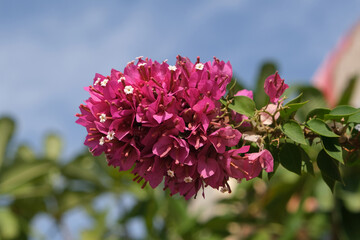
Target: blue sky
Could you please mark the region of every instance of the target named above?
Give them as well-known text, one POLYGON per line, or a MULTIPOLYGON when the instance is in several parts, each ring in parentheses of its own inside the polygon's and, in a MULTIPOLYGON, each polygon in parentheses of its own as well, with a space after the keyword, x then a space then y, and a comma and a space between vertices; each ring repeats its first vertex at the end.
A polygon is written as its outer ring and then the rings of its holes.
POLYGON ((235 72, 250 89, 259 65, 266 60, 274 60, 278 65, 282 76, 289 84, 300 81, 309 83, 311 78, 325 57, 338 41, 360 18, 360 1, 352 0, 345 1, 313 0, 293 1, 224 0, 182 1, 91 1, 10 1, 0 0, 0 68, 1 76, 0 99, 0 115, 9 115, 15 118, 18 125, 16 141, 29 144, 39 152, 41 148, 43 136, 50 131, 58 133, 65 139, 65 157, 80 151, 86 134, 84 129, 75 123, 78 105, 89 96, 82 88, 90 84, 95 73, 109 74, 112 67, 122 71, 126 63, 141 55, 150 57, 160 61, 168 58, 170 63, 174 63, 176 55, 180 54, 194 59, 199 55, 203 61, 211 60, 213 56, 231 61, 235 72))

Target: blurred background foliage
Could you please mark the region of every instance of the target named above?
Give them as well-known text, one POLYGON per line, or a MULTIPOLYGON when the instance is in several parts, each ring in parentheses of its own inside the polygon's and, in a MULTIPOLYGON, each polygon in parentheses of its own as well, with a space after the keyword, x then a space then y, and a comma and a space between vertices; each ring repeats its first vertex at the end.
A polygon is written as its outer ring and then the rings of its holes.
MULTIPOLYGON (((314 175, 306 173, 301 177, 286 170, 280 165, 275 174, 234 185, 233 192, 221 194, 207 189, 205 200, 199 194, 198 199, 187 201, 178 196, 171 197, 159 187, 154 190, 148 187, 141 189, 141 184, 132 181, 133 177, 129 172, 119 173, 117 169, 107 166, 104 156, 94 158, 87 150, 70 159, 61 159, 63 143, 59 136, 52 134, 46 136, 42 153, 37 155, 28 145, 12 146, 11 139, 16 132, 16 125, 10 117, 1 117, 0 122, 0 239, 54 239, 50 236, 58 235, 58 239, 173 239, 177 240, 208 239, 262 239, 360 239, 360 161, 355 161, 351 167, 341 166, 344 184, 337 184, 333 195, 323 181, 315 162, 315 157, 320 149, 310 149, 315 153, 310 155, 314 164, 314 175), (80 209, 85 212, 89 226, 78 230, 79 234, 72 233, 68 227, 77 220, 66 219, 67 214, 74 209, 80 209), (51 229, 34 228, 34 222, 37 217, 45 214, 52 223, 51 229), (112 205, 106 199, 113 199, 112 205)), ((311 108, 326 107, 326 103, 320 91, 310 86, 299 85, 290 88, 285 95, 294 96, 303 91, 304 100, 311 100, 297 114, 298 120, 303 120, 311 108)), ((263 91, 263 83, 266 76, 274 73, 277 68, 273 63, 263 63, 256 80, 257 84, 254 90, 254 98, 259 108, 265 105, 268 101, 263 91)), ((341 100, 341 104, 346 104, 352 93, 350 85, 341 100)), ((242 89, 242 85, 238 79, 235 91, 242 89)))

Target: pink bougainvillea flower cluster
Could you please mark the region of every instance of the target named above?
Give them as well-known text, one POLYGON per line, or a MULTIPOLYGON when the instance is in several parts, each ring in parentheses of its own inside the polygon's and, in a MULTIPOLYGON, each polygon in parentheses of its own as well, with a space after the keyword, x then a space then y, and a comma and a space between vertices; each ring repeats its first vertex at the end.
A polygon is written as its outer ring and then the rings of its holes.
POLYGON ((216 58, 211 62, 201 63, 199 57, 194 64, 187 58, 178 56, 175 66, 170 65, 165 61, 161 63, 147 58, 139 57, 137 61, 129 62, 122 72, 112 69, 110 76, 96 74, 92 85, 85 89, 90 93, 90 98, 80 105, 77 123, 85 127, 88 133, 85 140, 85 144, 95 156, 105 153, 109 165, 116 167, 121 171, 132 169, 136 182, 144 181, 143 188, 147 183, 154 188, 164 181, 164 189, 169 189, 172 195, 178 193, 188 199, 197 194, 200 189, 206 186, 210 186, 216 189, 229 189, 227 182, 231 176, 240 179, 250 179, 259 175, 261 169, 272 170, 272 159, 267 150, 255 154, 245 154, 249 149, 248 145, 238 149, 229 150, 238 144, 241 138, 241 133, 230 126, 227 119, 221 116, 221 104, 219 100, 226 92, 226 85, 232 80, 232 65, 216 58))

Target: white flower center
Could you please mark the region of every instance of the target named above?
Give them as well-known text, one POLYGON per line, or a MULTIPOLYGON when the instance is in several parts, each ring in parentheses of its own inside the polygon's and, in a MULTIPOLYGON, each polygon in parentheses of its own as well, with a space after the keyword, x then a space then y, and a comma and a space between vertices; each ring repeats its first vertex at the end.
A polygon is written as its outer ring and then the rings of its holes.
POLYGON ((203 70, 204 66, 205 65, 201 63, 197 63, 195 66, 195 69, 199 70, 203 70))
POLYGON ((99 141, 99 145, 102 145, 100 146, 104 145, 105 141, 105 138, 103 137, 101 137, 99 141))
POLYGON ((99 117, 101 123, 105 122, 106 120, 106 114, 102 113, 99 117))
POLYGON ((192 177, 188 176, 184 178, 184 182, 189 183, 191 183, 193 181, 192 177))
POLYGON ((101 86, 105 87, 107 84, 109 80, 108 79, 104 79, 101 83, 101 86))
POLYGON ((129 85, 130 86, 125 86, 124 90, 125 94, 132 94, 134 90, 134 88, 133 87, 129 85))
POLYGON ((124 76, 122 76, 122 78, 121 76, 119 80, 118 78, 118 83, 122 83, 121 82, 126 80, 124 76))
POLYGON ((94 82, 94 86, 98 84, 100 82, 101 78, 96 78, 98 79, 94 82))
POLYGON ((109 131, 106 137, 108 140, 113 140, 115 135, 115 133, 112 129, 111 131, 109 131))
POLYGON ((170 71, 175 71, 177 69, 176 66, 169 65, 168 68, 170 71))
POLYGON ((174 171, 173 171, 169 169, 168 171, 167 169, 167 175, 170 177, 174 177, 175 175, 174 176, 174 171))
POLYGON ((139 66, 137 67, 145 66, 147 64, 145 63, 141 63, 137 65, 139 66))

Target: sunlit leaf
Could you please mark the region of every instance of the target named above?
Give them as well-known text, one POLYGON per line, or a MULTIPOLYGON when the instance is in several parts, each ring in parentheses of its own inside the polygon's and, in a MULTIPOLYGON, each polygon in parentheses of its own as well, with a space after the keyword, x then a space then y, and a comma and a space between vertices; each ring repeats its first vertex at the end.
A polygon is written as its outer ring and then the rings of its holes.
POLYGON ((343 106, 338 106, 331 110, 330 113, 325 115, 325 120, 334 120, 338 121, 342 119, 343 118, 347 118, 354 114, 359 113, 360 111, 360 109, 357 109, 353 107, 346 105, 341 105, 343 106))
POLYGON ((314 132, 322 136, 329 137, 340 137, 332 131, 330 129, 325 122, 319 119, 311 119, 306 123, 309 129, 310 129, 314 132))
POLYGON ((288 117, 293 117, 299 109, 305 105, 308 101, 304 102, 298 103, 293 103, 285 105, 283 109, 280 112, 281 117, 285 119, 290 118, 288 117))
POLYGON ((232 102, 228 107, 233 110, 241 114, 251 117, 255 114, 256 109, 254 101, 248 97, 244 96, 235 96, 232 102))
POLYGON ((281 129, 285 135, 294 141, 301 144, 307 144, 305 140, 305 139, 302 128, 301 127, 297 122, 290 120, 292 121, 287 122, 283 125, 281 129))
POLYGON ((322 142, 325 152, 330 156, 338 161, 342 163, 344 163, 343 160, 342 149, 339 143, 339 139, 338 138, 334 138, 322 137, 322 142))

